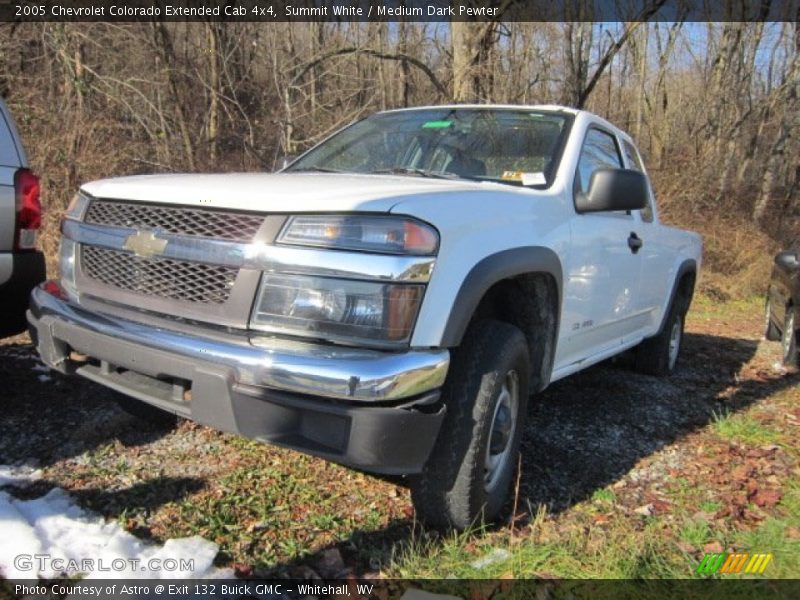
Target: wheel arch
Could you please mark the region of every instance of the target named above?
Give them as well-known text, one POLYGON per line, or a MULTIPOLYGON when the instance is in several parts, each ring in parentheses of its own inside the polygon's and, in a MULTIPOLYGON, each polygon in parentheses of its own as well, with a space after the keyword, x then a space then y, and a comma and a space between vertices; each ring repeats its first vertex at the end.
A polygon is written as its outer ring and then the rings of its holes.
POLYGON ((656 335, 662 332, 673 304, 680 296, 684 304, 682 311, 685 314, 691 303, 693 296, 696 282, 697 272, 697 262, 693 259, 686 259, 680 265, 677 270, 673 283, 668 302, 662 316, 661 321, 656 335))
POLYGON ((528 343, 531 360, 530 391, 542 390, 549 383, 558 335, 562 299, 563 275, 560 259, 552 249, 544 247, 522 247, 502 251, 484 258, 469 271, 458 292, 444 330, 442 345, 446 347, 455 347, 459 345, 468 327, 475 319, 494 318, 514 325, 521 329, 528 343))

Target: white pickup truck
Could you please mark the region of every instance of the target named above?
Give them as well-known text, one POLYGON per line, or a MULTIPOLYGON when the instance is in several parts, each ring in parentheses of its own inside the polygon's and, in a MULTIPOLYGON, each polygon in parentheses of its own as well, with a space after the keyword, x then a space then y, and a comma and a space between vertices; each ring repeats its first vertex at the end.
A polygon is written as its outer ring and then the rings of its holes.
POLYGON ((116 390, 141 409, 155 407, 208 425, 378 473, 407 475, 418 517, 435 526, 467 527, 478 519, 497 519, 508 497, 529 397, 554 381, 634 347, 636 368, 656 376, 674 371, 701 257, 701 237, 661 224, 640 156, 629 136, 594 114, 555 106, 458 106, 385 111, 347 126, 275 174, 200 174, 133 176, 93 182, 82 186, 63 218, 59 279, 35 289, 27 319, 43 361, 64 373, 76 373, 116 390))

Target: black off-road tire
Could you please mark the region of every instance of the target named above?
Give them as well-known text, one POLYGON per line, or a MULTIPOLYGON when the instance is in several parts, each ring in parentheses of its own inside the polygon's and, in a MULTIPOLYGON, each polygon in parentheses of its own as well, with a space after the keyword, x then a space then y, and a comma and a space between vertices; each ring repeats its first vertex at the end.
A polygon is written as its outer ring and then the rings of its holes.
POLYGON ((499 321, 487 320, 472 325, 465 335, 460 347, 454 350, 447 381, 443 389, 443 398, 448 409, 436 443, 422 474, 410 478, 411 496, 418 518, 427 525, 441 529, 453 528, 462 530, 484 521, 491 522, 498 519, 507 500, 518 462, 519 445, 527 409, 528 394, 529 352, 525 337, 517 327, 499 321), (516 408, 505 410, 513 393, 509 389, 516 386, 516 408), (489 470, 490 457, 495 457, 497 466, 489 470))
POLYGON ((656 376, 663 376, 670 375, 675 369, 683 341, 686 308, 684 299, 680 296, 676 296, 671 304, 667 318, 660 333, 653 337, 645 340, 636 348, 635 361, 635 369, 639 372, 656 376), (677 348, 672 347, 677 342, 677 348))
POLYGON ((782 351, 782 361, 785 366, 798 367, 798 361, 797 338, 796 332, 795 315, 793 306, 789 306, 786 310, 786 315, 784 321, 784 325, 781 339, 782 351))
POLYGON ((132 416, 149 423, 159 428, 166 429, 173 429, 177 424, 177 416, 174 414, 121 393, 113 390, 108 390, 112 398, 123 411, 132 416))
POLYGON ((781 335, 780 331, 773 321, 771 303, 768 296, 765 303, 765 327, 764 336, 767 341, 776 341, 781 340, 781 335))

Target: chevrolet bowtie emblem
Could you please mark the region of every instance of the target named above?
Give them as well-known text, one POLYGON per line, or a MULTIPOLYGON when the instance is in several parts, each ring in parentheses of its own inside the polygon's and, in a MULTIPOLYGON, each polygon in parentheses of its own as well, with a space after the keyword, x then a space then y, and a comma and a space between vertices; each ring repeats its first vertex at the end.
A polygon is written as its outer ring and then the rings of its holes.
POLYGON ((156 238, 152 231, 137 231, 136 233, 129 236, 124 243, 123 248, 132 252, 137 256, 148 258, 162 253, 167 246, 168 240, 156 238))

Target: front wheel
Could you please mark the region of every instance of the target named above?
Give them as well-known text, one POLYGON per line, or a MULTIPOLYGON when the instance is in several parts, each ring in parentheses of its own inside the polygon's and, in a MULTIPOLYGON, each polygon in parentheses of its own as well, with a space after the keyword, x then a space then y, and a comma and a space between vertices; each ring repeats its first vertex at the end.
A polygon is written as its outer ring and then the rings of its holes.
POLYGON ((454 351, 449 374, 443 392, 447 413, 434 449, 421 474, 410 479, 412 499, 419 519, 432 527, 465 529, 483 520, 490 523, 498 518, 508 497, 516 465, 528 396, 529 353, 525 337, 518 328, 503 322, 488 320, 473 325, 467 333, 461 346, 454 351))
POLYGON ((783 364, 787 366, 798 366, 797 339, 795 329, 795 322, 794 307, 787 307, 781 341, 782 345, 782 354, 783 364))

